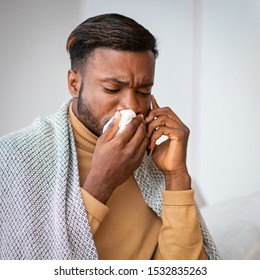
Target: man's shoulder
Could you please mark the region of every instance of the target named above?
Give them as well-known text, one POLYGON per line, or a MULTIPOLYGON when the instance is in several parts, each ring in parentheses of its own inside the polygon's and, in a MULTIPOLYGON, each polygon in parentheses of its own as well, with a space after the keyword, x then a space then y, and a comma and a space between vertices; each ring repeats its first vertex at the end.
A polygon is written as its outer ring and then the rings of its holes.
POLYGON ((47 124, 44 119, 37 119, 29 126, 24 128, 17 131, 11 133, 5 136, 0 139, 0 173, 8 174, 14 172, 14 169, 23 169, 21 168, 29 169, 30 164, 34 160, 42 161, 43 155, 45 153, 41 152, 46 150, 46 142, 51 140, 50 137, 51 133, 49 133, 51 126, 47 124))
POLYGON ((20 154, 36 153, 44 147, 48 146, 52 143, 58 143, 62 133, 66 134, 68 127, 68 119, 66 115, 66 109, 64 105, 57 112, 46 117, 38 118, 30 125, 17 131, 11 133, 0 138, 0 158, 5 159, 3 158, 15 153, 17 157, 20 154))

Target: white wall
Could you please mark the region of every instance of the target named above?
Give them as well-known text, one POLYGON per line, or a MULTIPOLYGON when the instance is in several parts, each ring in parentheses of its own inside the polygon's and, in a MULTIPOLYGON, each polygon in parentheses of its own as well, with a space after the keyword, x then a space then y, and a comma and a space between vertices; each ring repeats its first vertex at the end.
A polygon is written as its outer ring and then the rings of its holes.
POLYGON ((69 59, 65 49, 67 36, 78 23, 79 12, 78 1, 60 0, 46 0, 42 1, 26 0, 1 0, 0 5, 0 59, 1 63, 0 72, 0 136, 30 124, 36 117, 45 115, 55 111, 59 108, 60 104, 69 97, 66 81, 67 71, 69 64, 69 59))
POLYGON ((0 2, 0 32, 1 36, 0 55, 1 66, 0 71, 0 97, 0 136, 31 123, 35 117, 47 115, 57 109, 63 101, 69 97, 66 81, 67 70, 69 66, 69 58, 65 50, 66 39, 77 24, 89 17, 100 13, 117 12, 134 18, 145 26, 158 38, 160 54, 157 63, 154 93, 161 106, 170 106, 191 129, 188 162, 194 185, 198 191, 200 204, 211 204, 258 191, 260 178, 258 172, 260 149, 258 144, 260 139, 259 126, 260 114, 257 108, 260 103, 259 91, 260 7, 258 0, 188 0, 136 1, 104 0, 52 1, 8 0, 0 2))
POLYGON ((198 89, 200 106, 198 111, 199 129, 199 169, 197 181, 208 203, 212 203, 256 192, 260 190, 260 95, 260 2, 256 0, 205 0, 202 12, 201 50, 200 51, 201 63, 200 67, 201 71, 198 83, 198 89))

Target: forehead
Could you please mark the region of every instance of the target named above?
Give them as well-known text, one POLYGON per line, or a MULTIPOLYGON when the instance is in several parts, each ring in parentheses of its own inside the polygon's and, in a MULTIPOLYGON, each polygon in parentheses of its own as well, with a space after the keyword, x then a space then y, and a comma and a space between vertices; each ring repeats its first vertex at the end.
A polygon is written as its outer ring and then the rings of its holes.
POLYGON ((155 59, 154 54, 150 51, 134 52, 113 50, 113 49, 98 48, 93 52, 88 61, 86 65, 85 72, 86 76, 90 77, 94 77, 98 78, 103 79, 110 77, 117 78, 121 80, 134 81, 140 80, 152 83, 154 78, 155 64, 155 59))

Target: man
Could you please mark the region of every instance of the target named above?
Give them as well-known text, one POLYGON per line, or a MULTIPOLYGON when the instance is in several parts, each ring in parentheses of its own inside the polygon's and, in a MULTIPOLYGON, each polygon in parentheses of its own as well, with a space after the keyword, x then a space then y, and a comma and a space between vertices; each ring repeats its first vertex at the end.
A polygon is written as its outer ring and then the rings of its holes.
POLYGON ((202 219, 194 203, 194 191, 191 187, 191 179, 186 166, 186 154, 189 130, 170 108, 160 108, 151 93, 154 80, 155 62, 157 55, 156 40, 150 32, 132 19, 116 14, 107 14, 90 18, 78 26, 70 35, 67 42, 67 47, 71 60, 71 68, 68 72, 68 87, 73 99, 64 104, 56 114, 35 121, 31 126, 2 138, 1 143, 1 164, 0 168, 1 182, 0 205, 1 209, 0 254, 2 259, 209 259, 218 259, 219 255, 202 219), (132 109, 136 115, 120 134, 117 134, 123 109, 132 109), (163 135, 168 136, 168 140, 158 145, 155 141, 163 135), (114 116, 113 120, 104 133, 102 128, 114 116))

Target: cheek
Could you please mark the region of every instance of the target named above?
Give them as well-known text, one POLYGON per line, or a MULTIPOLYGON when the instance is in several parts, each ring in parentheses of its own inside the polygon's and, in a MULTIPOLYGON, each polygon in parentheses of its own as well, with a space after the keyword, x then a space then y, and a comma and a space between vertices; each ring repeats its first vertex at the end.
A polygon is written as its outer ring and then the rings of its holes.
POLYGON ((115 103, 112 98, 110 98, 101 92, 96 90, 97 91, 93 91, 89 94, 86 94, 85 97, 85 102, 87 106, 89 104, 94 111, 96 115, 100 117, 102 120, 103 115, 105 115, 115 104, 115 103))
POLYGON ((119 103, 118 99, 112 96, 108 96, 104 95, 103 98, 100 99, 95 103, 96 113, 99 117, 100 122, 102 126, 111 118, 113 117, 117 110, 118 105, 119 103))
POLYGON ((151 96, 150 96, 146 98, 141 98, 141 100, 139 102, 139 106, 141 107, 141 111, 144 116, 148 116, 147 115, 149 112, 151 108, 151 96))

